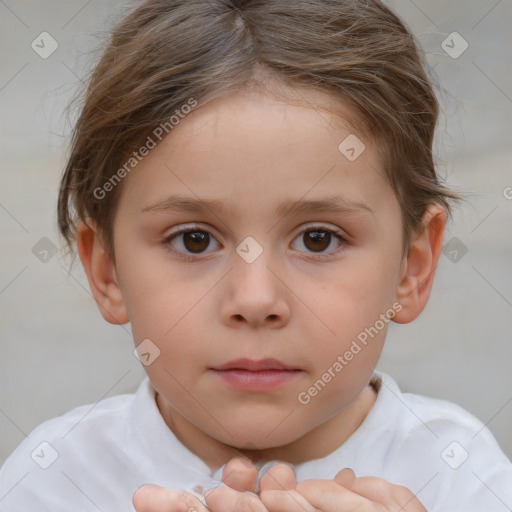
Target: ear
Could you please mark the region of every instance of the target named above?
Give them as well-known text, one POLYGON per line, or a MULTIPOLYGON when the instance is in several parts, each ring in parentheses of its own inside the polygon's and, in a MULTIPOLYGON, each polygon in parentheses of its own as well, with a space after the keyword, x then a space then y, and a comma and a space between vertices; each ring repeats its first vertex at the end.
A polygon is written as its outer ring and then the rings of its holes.
POLYGON ((429 297, 433 283, 435 271, 442 247, 443 237, 447 215, 445 210, 440 204, 432 204, 427 207, 417 231, 413 234, 409 251, 403 262, 400 278, 395 300, 403 306, 392 320, 398 323, 408 323, 415 319, 425 307, 429 297))
POLYGON ((77 243, 79 255, 87 277, 91 291, 94 297, 102 315, 109 323, 116 324, 126 324, 129 320, 126 308, 119 284, 118 278, 115 267, 105 251, 98 235, 99 232, 94 225, 91 219, 86 219, 86 223, 82 222, 77 228, 77 243))

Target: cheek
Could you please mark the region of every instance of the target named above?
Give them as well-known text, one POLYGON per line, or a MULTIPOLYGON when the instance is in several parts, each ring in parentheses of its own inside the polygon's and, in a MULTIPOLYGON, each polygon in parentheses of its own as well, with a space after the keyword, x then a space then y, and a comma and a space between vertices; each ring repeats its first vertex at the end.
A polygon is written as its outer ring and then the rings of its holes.
POLYGON ((164 250, 147 250, 138 249, 136 244, 119 247, 117 264, 121 278, 120 284, 130 320, 136 344, 146 338, 165 340, 166 332, 171 336, 174 325, 179 325, 180 319, 186 316, 188 310, 197 301, 195 287, 186 284, 185 278, 177 265, 166 264, 164 250))
POLYGON ((318 324, 323 333, 321 336, 322 350, 315 353, 317 378, 330 369, 336 375, 325 396, 334 395, 329 398, 337 402, 336 393, 337 383, 350 394, 370 375, 380 355, 389 322, 396 312, 392 309, 397 269, 391 259, 381 258, 370 252, 364 254, 360 252, 357 259, 345 262, 333 276, 330 282, 317 288, 316 301, 313 310, 328 328, 318 324), (338 372, 333 367, 338 357, 346 354, 341 365, 337 364, 338 372))
POLYGON ((351 335, 355 334, 353 329, 362 329, 367 326, 370 321, 372 325, 379 316, 391 307, 396 288, 396 275, 398 271, 394 264, 371 254, 361 254, 358 258, 341 265, 339 271, 333 274, 332 278, 328 285, 322 286, 317 298, 317 310, 328 318, 333 325, 337 325, 336 333, 344 336, 348 334, 347 329, 351 330, 351 335))
POLYGON ((128 297, 130 319, 134 341, 137 345, 148 339, 154 344, 159 355, 155 362, 145 368, 151 378, 172 386, 171 374, 181 382, 185 382, 195 367, 199 372, 209 362, 212 355, 207 352, 212 345, 211 332, 206 331, 209 310, 212 306, 205 294, 214 284, 195 282, 188 279, 183 273, 177 274, 169 268, 169 272, 162 271, 152 264, 142 264, 139 259, 136 269, 125 282, 126 293, 128 297))

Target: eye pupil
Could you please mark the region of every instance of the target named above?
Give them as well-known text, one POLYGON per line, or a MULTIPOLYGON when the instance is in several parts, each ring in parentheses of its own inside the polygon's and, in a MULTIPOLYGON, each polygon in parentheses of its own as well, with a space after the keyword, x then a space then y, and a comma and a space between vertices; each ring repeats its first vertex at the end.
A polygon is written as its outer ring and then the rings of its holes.
MULTIPOLYGON (((199 255, 207 250, 211 241, 211 237, 208 231, 197 229, 193 230, 188 230, 181 231, 178 235, 174 235, 164 242, 171 243, 170 241, 179 236, 184 250, 191 254, 199 255)), ((326 252, 333 240, 333 233, 328 229, 313 228, 302 233, 302 241, 307 250, 318 253, 326 252)))
POLYGON ((311 250, 316 250, 321 251, 325 250, 329 246, 331 239, 331 235, 328 231, 315 230, 304 233, 304 242, 306 247, 311 250), (308 240, 313 242, 311 246, 308 242, 308 240))
POLYGON ((195 250, 199 252, 204 251, 208 247, 210 239, 209 234, 205 232, 201 231, 193 231, 189 232, 183 233, 183 241, 184 245, 188 251, 193 252, 195 250))

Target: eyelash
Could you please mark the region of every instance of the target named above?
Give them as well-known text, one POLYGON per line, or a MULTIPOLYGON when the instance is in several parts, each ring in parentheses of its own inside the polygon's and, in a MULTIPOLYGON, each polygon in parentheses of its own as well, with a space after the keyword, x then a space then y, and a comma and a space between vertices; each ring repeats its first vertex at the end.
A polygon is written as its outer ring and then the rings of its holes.
MULTIPOLYGON (((192 225, 190 227, 178 230, 165 237, 162 241, 162 245, 172 253, 185 260, 191 262, 196 262, 200 260, 201 256, 200 254, 194 255, 185 254, 173 248, 171 243, 173 239, 182 234, 188 233, 199 232, 207 233, 213 236, 207 229, 204 229, 197 225, 192 225)), ((328 254, 314 253, 314 259, 320 259, 325 260, 333 257, 344 249, 344 246, 348 244, 347 239, 343 236, 341 231, 332 229, 322 225, 313 225, 308 227, 300 232, 294 239, 294 240, 305 233, 316 231, 324 231, 333 235, 341 242, 341 246, 328 254)))

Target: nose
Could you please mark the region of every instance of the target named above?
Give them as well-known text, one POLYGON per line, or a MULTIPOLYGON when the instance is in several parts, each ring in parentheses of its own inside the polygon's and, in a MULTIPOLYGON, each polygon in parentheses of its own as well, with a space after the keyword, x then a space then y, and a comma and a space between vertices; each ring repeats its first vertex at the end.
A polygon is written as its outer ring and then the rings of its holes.
POLYGON ((244 325, 253 328, 266 326, 270 328, 281 328, 289 322, 290 314, 290 307, 289 300, 291 293, 286 286, 284 278, 272 266, 264 251, 254 262, 248 263, 236 255, 233 268, 226 277, 223 303, 221 314, 223 322, 227 325, 239 328, 244 325))

